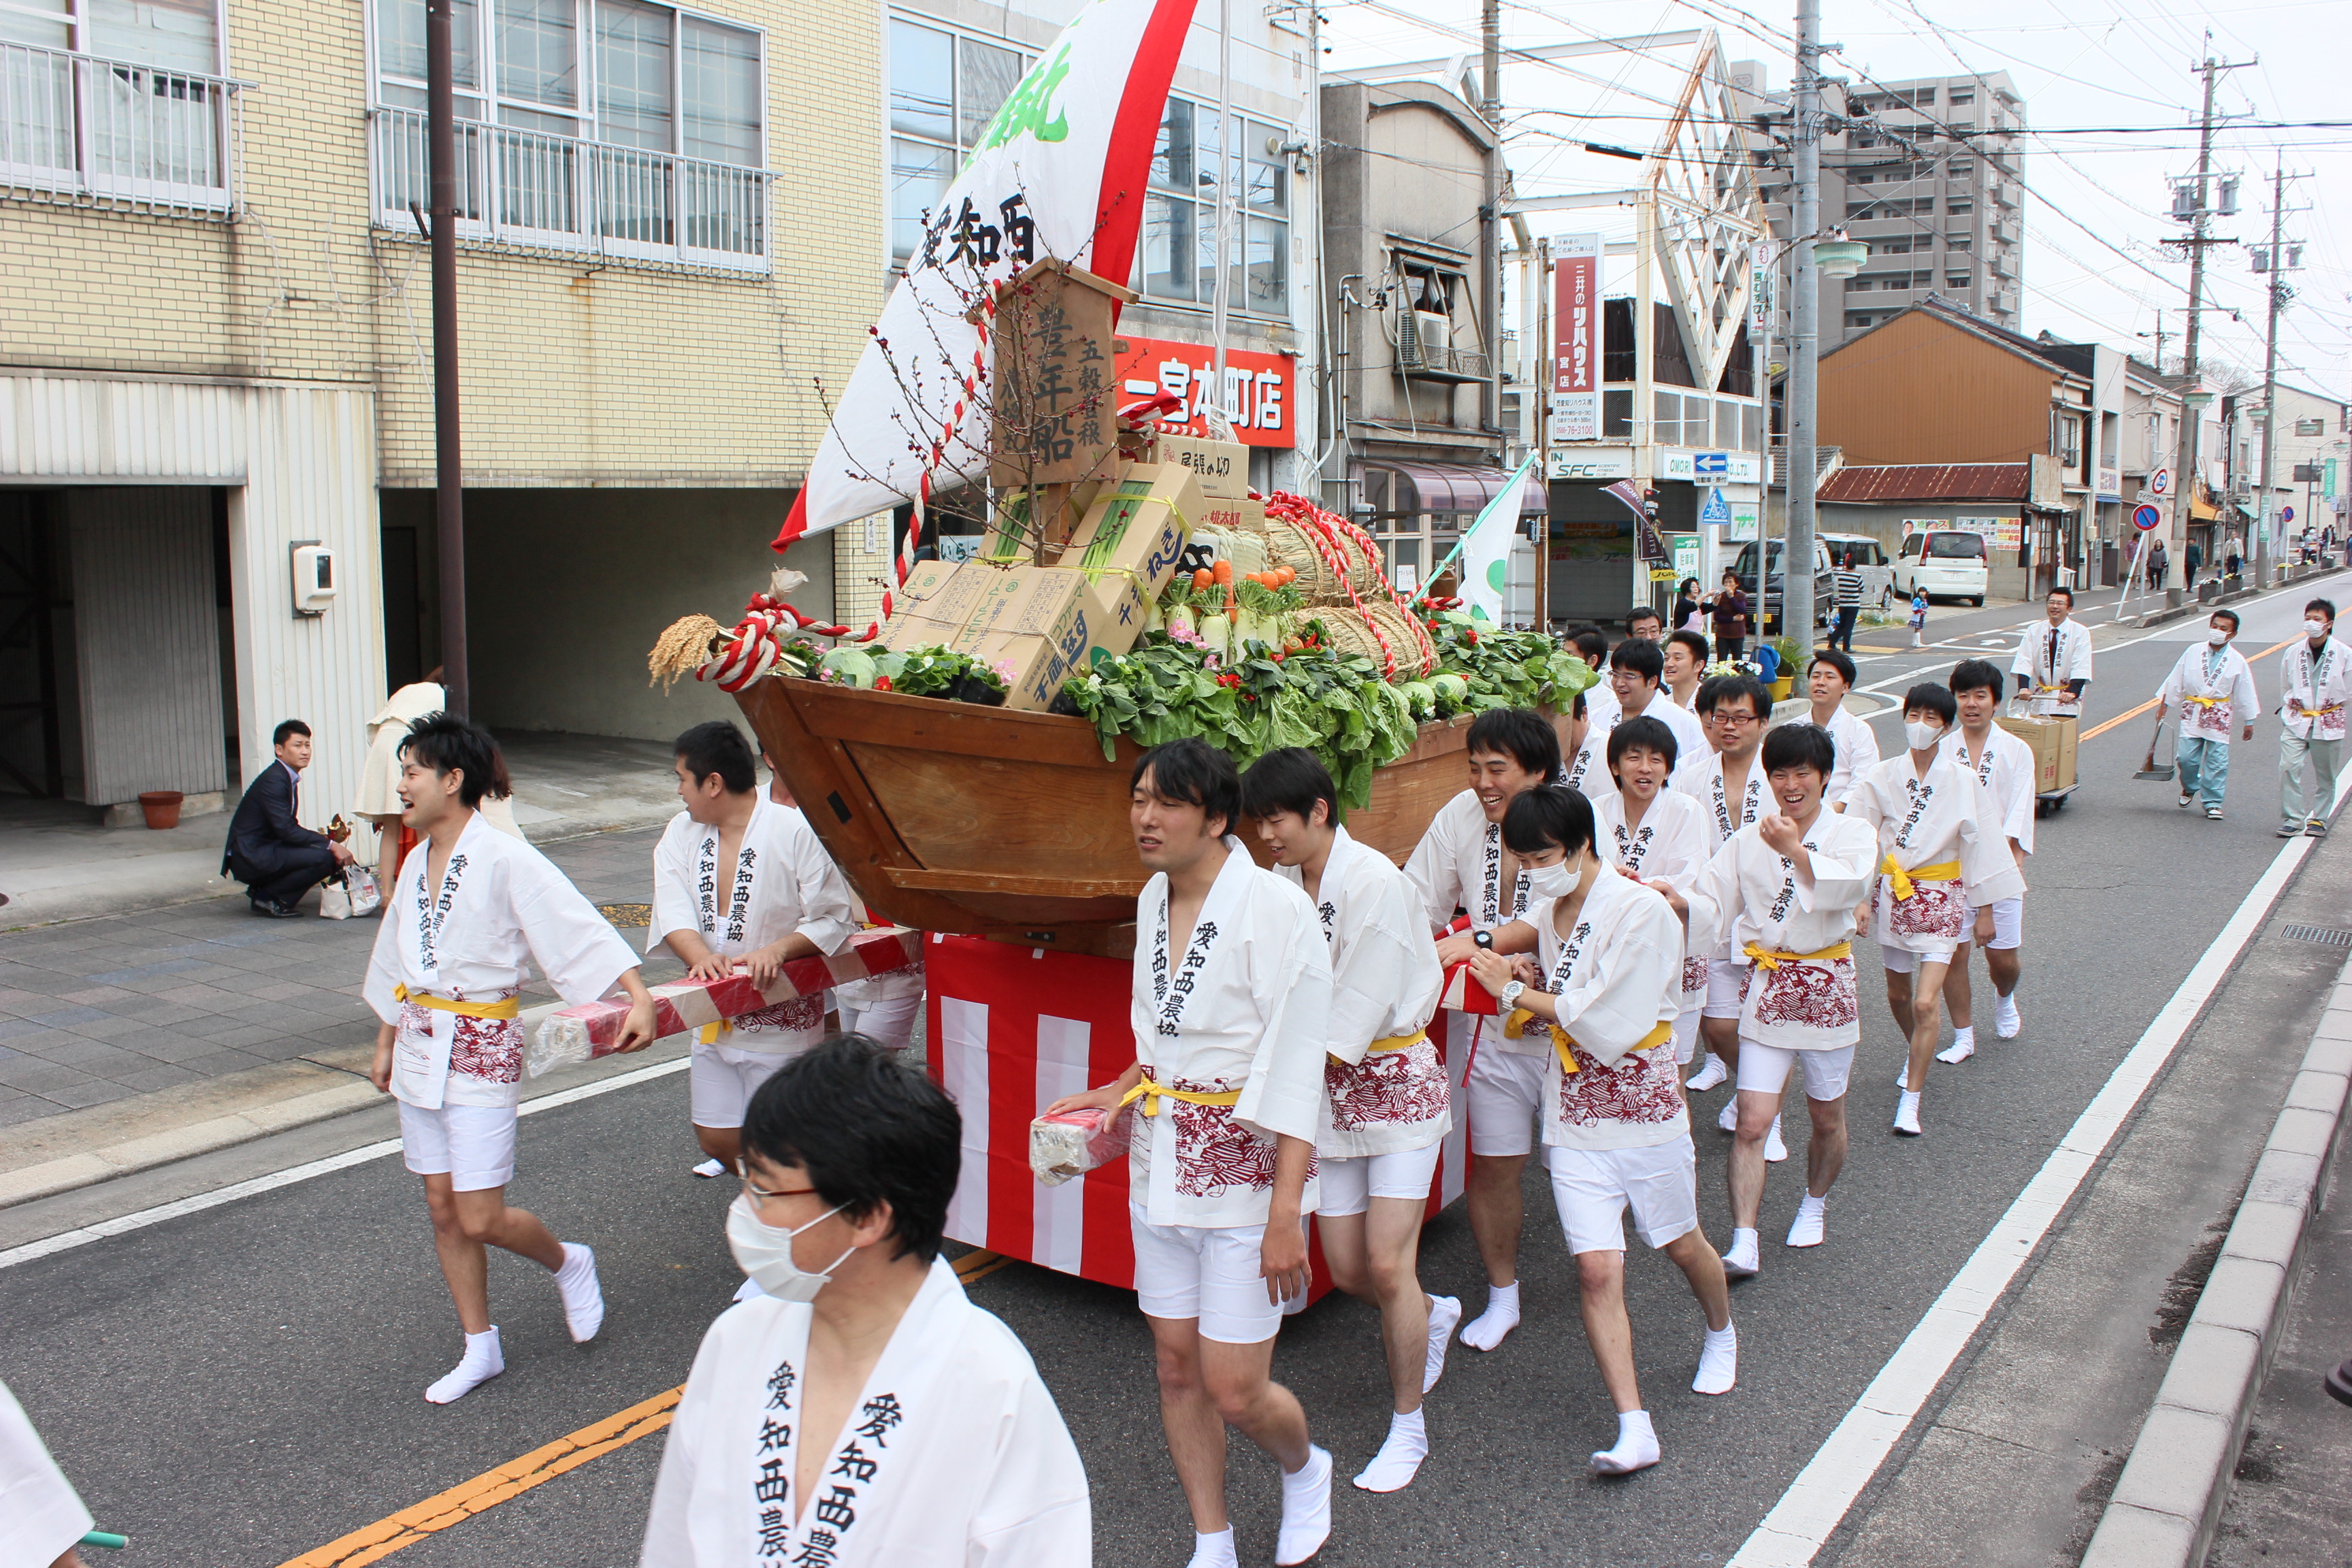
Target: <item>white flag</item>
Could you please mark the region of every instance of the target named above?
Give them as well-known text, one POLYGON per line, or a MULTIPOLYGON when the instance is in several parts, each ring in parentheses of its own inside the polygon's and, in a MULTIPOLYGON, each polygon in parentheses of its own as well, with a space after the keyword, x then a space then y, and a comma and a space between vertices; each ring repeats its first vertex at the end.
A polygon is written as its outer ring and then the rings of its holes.
POLYGON ((1517 531, 1526 481, 1538 458, 1532 451, 1464 533, 1450 561, 1458 555, 1457 593, 1470 616, 1498 626, 1503 623, 1507 596, 1507 575, 1509 552, 1517 531))

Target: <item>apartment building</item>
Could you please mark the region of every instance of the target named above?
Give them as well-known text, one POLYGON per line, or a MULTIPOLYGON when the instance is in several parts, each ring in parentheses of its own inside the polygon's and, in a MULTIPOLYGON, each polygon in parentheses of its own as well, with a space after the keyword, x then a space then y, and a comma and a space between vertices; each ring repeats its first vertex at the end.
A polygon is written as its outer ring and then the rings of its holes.
MULTIPOLYGON (((1870 245, 1870 259, 1843 288, 1825 279, 1820 308, 1820 349, 1822 353, 1934 293, 2000 327, 2018 327, 2024 248, 2021 140, 2026 110, 2006 72, 1853 85, 1825 89, 1824 103, 1832 115, 1821 153, 1821 221, 1870 245)), ((1776 237, 1788 237, 1791 199, 1787 137, 1791 110, 1788 91, 1770 88, 1763 62, 1741 61, 1729 69, 1755 127, 1776 139, 1757 138, 1759 177, 1776 237)), ((1782 258, 1778 338, 1785 342, 1788 261, 1782 258)))
MULTIPOLYGON (((0 0, 0 589, 31 629, 0 655, 0 786, 109 805, 147 790, 232 791, 268 757, 274 723, 300 716, 319 732, 305 817, 349 810, 369 716, 439 658, 430 292, 420 221, 425 189, 424 0, 371 0, 327 8, 284 0, 0 0)), ((456 0, 460 336, 473 711, 492 726, 661 737, 727 706, 707 689, 647 693, 642 655, 661 625, 691 609, 728 615, 769 577, 772 539, 824 426, 823 384, 845 380, 877 303, 885 264, 880 16, 842 0, 715 0, 685 7, 632 0, 456 0)), ((887 531, 849 529, 794 549, 810 609, 830 613, 835 582, 878 573, 887 531)))

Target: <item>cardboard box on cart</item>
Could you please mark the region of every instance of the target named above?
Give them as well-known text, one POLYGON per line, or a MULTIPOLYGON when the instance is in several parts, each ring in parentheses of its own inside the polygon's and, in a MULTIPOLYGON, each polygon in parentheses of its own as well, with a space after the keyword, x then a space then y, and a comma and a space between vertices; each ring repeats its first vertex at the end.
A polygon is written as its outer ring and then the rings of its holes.
POLYGON ((1104 658, 1124 651, 1132 642, 1132 633, 1113 647, 1102 641, 1103 618, 1093 607, 1084 574, 1071 568, 1032 567, 1014 569, 1014 582, 997 595, 996 612, 990 628, 971 641, 966 651, 1007 675, 1007 708, 1038 712, 1049 708, 1068 677, 1089 667, 1099 652, 1104 658))
POLYGON ((1138 463, 1147 465, 1172 464, 1191 469, 1206 498, 1237 500, 1246 498, 1249 489, 1249 447, 1240 442, 1228 442, 1155 431, 1140 432, 1126 431, 1119 436, 1120 450, 1138 463))
POLYGON ((1084 573, 1097 621, 1097 639, 1115 652, 1125 652, 1140 633, 1145 609, 1164 591, 1183 553, 1192 529, 1202 522, 1208 509, 1192 471, 1174 463, 1127 465, 1099 494, 1060 561, 1084 573))
POLYGON ((893 593, 893 613, 878 639, 881 648, 902 652, 911 647, 952 644, 984 599, 994 573, 974 563, 929 561, 917 563, 893 593))
POLYGON ((2072 787, 2075 782, 2078 721, 2071 717, 2001 717, 1998 721, 2000 727, 2026 742, 2035 755, 2035 794, 2048 794, 2072 787))

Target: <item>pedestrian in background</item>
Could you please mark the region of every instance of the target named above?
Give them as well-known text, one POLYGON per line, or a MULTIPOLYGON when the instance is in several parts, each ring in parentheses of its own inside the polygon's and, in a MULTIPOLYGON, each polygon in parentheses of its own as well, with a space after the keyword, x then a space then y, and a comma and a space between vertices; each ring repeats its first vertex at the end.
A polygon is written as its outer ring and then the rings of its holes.
POLYGON ((2184 590, 2192 593, 2195 589, 2197 574, 2203 562, 2202 549, 2196 541, 2192 539, 2187 544, 2184 555, 2184 590))
POLYGON ((2347 701, 2352 701, 2352 653, 2331 637, 2336 608, 2331 600, 2316 597, 2305 605, 2304 640, 2290 648, 2282 663, 2281 748, 2283 816, 2278 837, 2324 837, 2335 800, 2337 771, 2346 728, 2347 701), (2306 806, 2301 781, 2306 758, 2312 773, 2312 787, 2306 806))
POLYGON ((1914 637, 1913 647, 1925 647, 1924 631, 1927 617, 1928 597, 1924 586, 1915 586, 1911 600, 1909 619, 1908 623, 1914 637))
POLYGON ((1849 551, 1842 558, 1834 574, 1834 602, 1838 617, 1826 645, 1832 649, 1843 647, 1850 656, 1853 647, 1853 637, 1862 604, 1864 584, 1853 552, 1849 551))
POLYGON ((1717 658, 1722 662, 1740 659, 1748 629, 1749 606, 1737 574, 1727 570, 1723 574, 1721 589, 1710 603, 1717 658))
POLYGON ((2152 592, 2161 590, 2165 585, 2168 563, 2168 556, 2164 543, 2159 540, 2152 542, 2148 552, 2146 568, 2146 587, 2152 592))
POLYGON ((297 816, 300 775, 311 763, 312 732, 304 721, 291 718, 279 723, 273 733, 274 762, 249 784, 235 813, 224 848, 223 873, 245 883, 253 913, 279 918, 293 916, 302 897, 354 859, 349 847, 299 824, 297 816))
POLYGON ((1700 582, 1693 576, 1681 580, 1671 616, 1673 629, 1698 633, 1704 631, 1704 611, 1698 596, 1700 582))
POLYGON ((2242 571, 2243 547, 2242 540, 2233 528, 2225 537, 2223 547, 2223 555, 2225 569, 2225 578, 2240 577, 2242 571))

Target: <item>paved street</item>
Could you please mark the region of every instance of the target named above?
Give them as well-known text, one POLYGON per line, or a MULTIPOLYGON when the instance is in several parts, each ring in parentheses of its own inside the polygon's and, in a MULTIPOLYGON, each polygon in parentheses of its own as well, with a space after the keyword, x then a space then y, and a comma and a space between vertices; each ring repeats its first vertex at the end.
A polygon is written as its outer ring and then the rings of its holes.
MULTIPOLYGON (((1530 1182, 1524 1327, 1492 1356, 1459 1348, 1428 1409, 1435 1454, 1409 1491, 1379 1499, 1340 1486, 1328 1564, 1722 1563, 1739 1549, 2010 1206, 2274 862, 2275 723, 2265 720, 2233 769, 2225 823, 2176 811, 2171 785, 2132 782, 2152 720, 2144 714, 2084 742, 2081 793, 2042 829, 2028 906, 2024 1034, 1929 1080, 1925 1139, 1889 1138, 1899 1041, 1867 979, 1851 1158, 1829 1207, 1829 1245, 1806 1254, 1780 1247, 1800 1189, 1803 1131, 1767 1186, 1763 1275, 1735 1291, 1743 1377, 1723 1400, 1687 1393, 1699 1324, 1675 1269, 1637 1250, 1628 1273, 1640 1370, 1667 1458, 1630 1481, 1593 1480, 1582 1462, 1614 1429, 1575 1319, 1572 1273, 1543 1190, 1530 1182)), ((121 1564, 289 1564, 317 1548, 675 1387, 738 1279, 721 1237, 724 1185, 693 1180, 681 1077, 659 1072, 525 1117, 514 1198, 599 1251, 612 1313, 597 1344, 573 1348, 545 1276, 505 1258, 491 1266, 508 1373, 452 1408, 418 1397, 459 1349, 415 1182, 390 1153, 44 1256, 0 1258, 0 1373, 26 1403, 104 1526, 133 1536, 121 1564)), ((2326 842, 2303 863, 2191 1036, 1816 1560, 1852 1564, 2071 1563, 2080 1552, 2203 1275, 2346 950, 2285 936, 2285 925, 2352 928, 2352 846, 2326 842)), ((370 924, 205 922, 198 912, 0 937, 17 1008, 41 1006, 8 1046, 88 1026, 39 1021, 73 1006, 128 1020, 120 1040, 178 1035, 172 993, 202 985, 222 1052, 295 1054, 345 1043, 370 924), (242 1018, 257 974, 286 1013, 242 1018), (289 928, 284 939, 223 947, 211 933, 289 928)), ((1181 1564, 1190 1535, 1160 1438, 1147 1337, 1129 1296, 1018 1264, 974 1272, 973 1293, 1028 1342, 1078 1439, 1095 1483, 1098 1562, 1181 1564)), ((562 1567, 632 1563, 661 1439, 625 1445, 403 1549, 399 1563, 562 1567)), ((382 1107, 0 1213, 3 1248, 367 1146, 392 1135, 382 1107)), ((1369 1310, 1332 1297, 1286 1328, 1276 1363, 1349 1476, 1378 1446, 1386 1414, 1369 1310)), ((2202 618, 2143 632, 2103 629, 2085 732, 2142 704, 2202 618)), ((1891 692, 1990 642, 2008 649, 2027 610, 1937 608, 1931 650, 1871 652, 1863 682, 1891 692)), ((562 846, 557 856, 600 901, 643 899, 645 834, 562 846)), ((1269 1557, 1276 1507, 1273 1468, 1237 1443, 1234 1490, 1244 1561, 1269 1557)), ((2352 1446, 2302 1394, 2289 1483, 2312 1493, 2352 1463, 2352 1446)), ((1424 1279, 1476 1305, 1479 1271, 1458 1206, 1427 1232, 1424 1279)), ((2319 583, 2241 606, 2250 658, 2291 635, 2319 583)), ((1702 1217, 1725 1240, 1717 1091, 1698 1100, 1702 1217)), ((2317 1365, 2326 1333, 2312 1331, 2287 1352, 2317 1365)), ((2275 690, 2275 654, 2253 665, 2266 701, 2275 690)), ((2259 1560, 2233 1537, 2231 1563, 2259 1560)))

